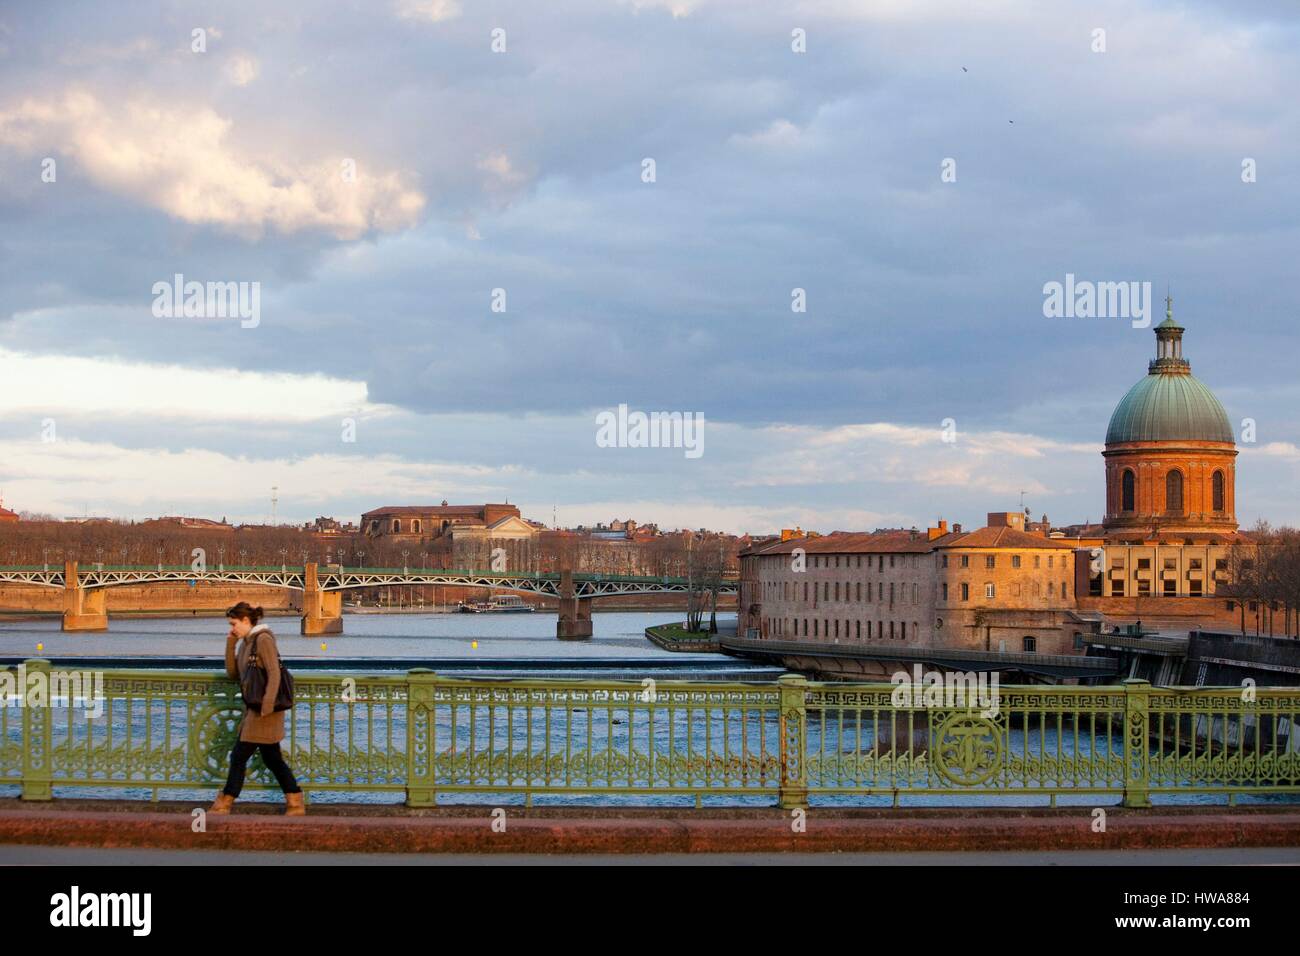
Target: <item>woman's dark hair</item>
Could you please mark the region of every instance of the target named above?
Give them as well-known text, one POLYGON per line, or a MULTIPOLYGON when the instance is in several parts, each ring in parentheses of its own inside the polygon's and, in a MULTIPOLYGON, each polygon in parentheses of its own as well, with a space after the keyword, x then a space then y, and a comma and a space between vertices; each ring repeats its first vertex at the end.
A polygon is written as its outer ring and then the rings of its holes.
POLYGON ((247 619, 251 624, 256 625, 264 614, 263 608, 259 606, 255 607, 251 606, 247 602, 241 601, 228 609, 226 612, 226 618, 240 618, 247 619))

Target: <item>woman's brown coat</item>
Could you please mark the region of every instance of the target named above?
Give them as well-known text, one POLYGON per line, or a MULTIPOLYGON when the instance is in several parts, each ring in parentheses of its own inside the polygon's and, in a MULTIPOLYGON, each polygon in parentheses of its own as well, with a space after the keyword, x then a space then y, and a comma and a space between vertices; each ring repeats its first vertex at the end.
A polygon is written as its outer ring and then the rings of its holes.
POLYGON ((280 668, 278 651, 273 634, 267 625, 257 625, 238 643, 227 640, 225 660, 227 675, 238 682, 250 663, 250 654, 255 638, 257 659, 267 672, 266 690, 259 713, 254 713, 247 705, 240 726, 239 740, 261 744, 279 743, 285 737, 284 710, 276 713, 273 709, 280 682, 280 668))

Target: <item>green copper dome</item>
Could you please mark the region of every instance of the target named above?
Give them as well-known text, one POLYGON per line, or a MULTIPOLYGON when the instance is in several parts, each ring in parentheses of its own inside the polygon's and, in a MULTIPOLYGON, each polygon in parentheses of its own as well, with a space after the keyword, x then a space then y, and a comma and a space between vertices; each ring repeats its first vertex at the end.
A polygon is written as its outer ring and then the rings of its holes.
POLYGON ((1133 386, 1117 406, 1111 417, 1105 440, 1106 444, 1142 441, 1189 440, 1234 443, 1235 437, 1224 408, 1207 386, 1188 373, 1152 372, 1133 386))
POLYGON ((1190 374, 1190 364, 1182 355, 1182 329, 1172 318, 1172 303, 1170 299, 1166 320, 1154 328, 1158 342, 1156 359, 1149 364, 1149 374, 1133 386, 1117 406, 1111 417, 1105 443, 1185 440, 1234 443, 1235 437, 1226 412, 1209 388, 1190 374))

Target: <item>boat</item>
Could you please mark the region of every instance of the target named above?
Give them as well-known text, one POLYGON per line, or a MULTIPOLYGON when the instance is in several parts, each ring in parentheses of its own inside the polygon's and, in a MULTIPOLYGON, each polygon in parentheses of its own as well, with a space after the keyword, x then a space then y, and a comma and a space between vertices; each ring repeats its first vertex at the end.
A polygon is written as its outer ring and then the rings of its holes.
POLYGON ((468 602, 461 602, 458 609, 463 613, 532 613, 535 609, 516 595, 498 595, 484 601, 468 602))

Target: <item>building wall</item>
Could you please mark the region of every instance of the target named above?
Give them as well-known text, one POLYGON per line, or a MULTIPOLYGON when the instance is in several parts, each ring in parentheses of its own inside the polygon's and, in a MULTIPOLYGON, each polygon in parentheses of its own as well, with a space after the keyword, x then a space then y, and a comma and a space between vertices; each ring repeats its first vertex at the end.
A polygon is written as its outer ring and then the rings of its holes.
POLYGON ((1066 621, 1066 613, 1074 608, 1074 558, 1071 549, 976 548, 916 553, 808 554, 802 571, 789 554, 749 556, 743 562, 740 601, 742 635, 753 628, 759 638, 822 643, 882 643, 894 646, 955 646, 998 650, 1003 641, 1008 651, 1032 650, 1044 653, 1074 653, 1073 625, 1066 621))
POLYGON ((1124 544, 1108 543, 1104 548, 1102 579, 1090 578, 1088 596, 1125 598, 1142 597, 1201 597, 1214 595, 1220 585, 1228 583, 1230 549, 1227 545, 1207 544, 1124 544), (1165 590, 1165 581, 1172 582, 1172 595, 1165 590))
POLYGON ((933 630, 933 574, 929 554, 807 554, 805 570, 799 570, 789 554, 756 556, 753 579, 742 581, 741 608, 760 603, 762 611, 747 618, 744 627, 757 627, 761 638, 823 642, 884 642, 917 644, 930 642, 933 630))
POLYGON ((1213 442, 1134 442, 1107 446, 1104 454, 1106 465, 1106 516, 1104 522, 1109 533, 1122 534, 1126 528, 1149 529, 1156 525, 1163 530, 1231 531, 1236 529, 1235 506, 1235 447, 1213 442), (1171 469, 1183 473, 1183 513, 1170 515, 1166 498, 1166 476, 1171 469), (1122 481, 1126 469, 1135 473, 1135 507, 1130 513, 1123 510, 1122 481), (1212 477, 1215 470, 1224 472, 1224 510, 1214 511, 1212 497, 1212 477))
POLYGON ((1066 612, 1075 608, 1074 581, 1074 551, 1065 549, 978 548, 974 549, 946 549, 934 556, 938 594, 936 601, 935 643, 947 646, 996 651, 1060 654, 1074 653, 1073 626, 1066 621, 1066 612))

